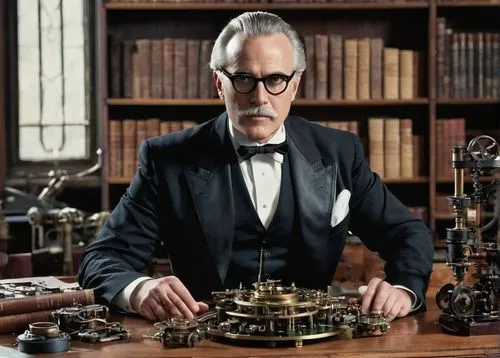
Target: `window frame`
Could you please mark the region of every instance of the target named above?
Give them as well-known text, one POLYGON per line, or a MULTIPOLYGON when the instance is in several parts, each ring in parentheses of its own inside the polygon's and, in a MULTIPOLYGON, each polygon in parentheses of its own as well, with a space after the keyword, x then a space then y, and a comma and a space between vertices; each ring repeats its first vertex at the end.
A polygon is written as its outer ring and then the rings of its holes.
MULTIPOLYGON (((90 137, 89 146, 89 158, 74 160, 60 160, 56 163, 49 161, 22 161, 19 157, 19 123, 18 112, 19 88, 18 84, 17 17, 17 6, 18 0, 5 1, 3 6, 4 15, 0 20, 5 22, 2 27, 6 33, 4 37, 6 39, 4 63, 0 63, 6 75, 3 82, 5 97, 4 96, 6 110, 3 116, 5 138, 3 152, 8 154, 0 158, 0 178, 3 158, 4 176, 7 186, 10 182, 14 186, 27 181, 33 182, 33 178, 40 178, 44 184, 48 181, 47 174, 49 170, 57 168, 67 170, 69 174, 76 173, 89 167, 97 162, 96 152, 99 147, 99 123, 98 119, 97 90, 98 81, 96 67, 98 62, 97 51, 93 51, 97 43, 96 16, 97 2, 93 0, 83 0, 87 11, 87 36, 88 43, 86 56, 89 64, 89 71, 86 77, 88 81, 89 90, 88 95, 89 101, 88 105, 89 133, 90 137)), ((78 183, 99 185, 98 172, 92 176, 79 179, 78 183)), ((2 123, 2 115, 0 111, 0 126, 2 123)))

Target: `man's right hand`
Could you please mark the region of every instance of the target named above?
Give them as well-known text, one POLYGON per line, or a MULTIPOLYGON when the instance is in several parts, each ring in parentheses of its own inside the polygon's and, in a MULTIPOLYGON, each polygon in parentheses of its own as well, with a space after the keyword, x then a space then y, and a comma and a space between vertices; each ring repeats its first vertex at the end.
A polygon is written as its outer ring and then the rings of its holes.
POLYGON ((196 314, 203 313, 208 310, 208 305, 202 302, 196 302, 182 282, 176 276, 167 276, 161 278, 143 281, 135 289, 130 297, 130 302, 133 309, 138 313, 148 319, 154 321, 159 321, 173 317, 193 319, 196 314))

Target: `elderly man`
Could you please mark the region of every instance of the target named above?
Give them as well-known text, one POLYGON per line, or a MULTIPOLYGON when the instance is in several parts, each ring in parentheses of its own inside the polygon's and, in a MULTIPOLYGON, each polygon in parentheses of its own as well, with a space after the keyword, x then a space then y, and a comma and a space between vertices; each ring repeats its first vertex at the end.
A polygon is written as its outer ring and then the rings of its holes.
POLYGON ((98 297, 127 311, 134 311, 153 321, 175 316, 190 318, 208 309, 202 300, 210 298, 212 291, 249 285, 259 279, 274 278, 306 288, 325 289, 330 284, 345 243, 348 230, 358 235, 369 248, 378 252, 385 261, 386 279, 373 278, 362 293, 362 311, 379 310, 390 320, 425 308, 425 293, 432 266, 432 242, 430 232, 422 222, 412 216, 404 205, 390 193, 378 176, 370 170, 358 137, 347 132, 326 128, 289 114, 303 72, 306 68, 304 47, 296 31, 278 16, 263 12, 250 12, 241 15, 229 22, 215 42, 210 63, 219 95, 225 102, 226 112, 194 128, 146 140, 140 147, 140 166, 132 182, 94 243, 89 246, 82 260, 79 281, 84 288, 94 288, 98 297), (174 275, 155 279, 143 276, 140 272, 149 261, 157 240, 162 240, 168 250, 174 275))

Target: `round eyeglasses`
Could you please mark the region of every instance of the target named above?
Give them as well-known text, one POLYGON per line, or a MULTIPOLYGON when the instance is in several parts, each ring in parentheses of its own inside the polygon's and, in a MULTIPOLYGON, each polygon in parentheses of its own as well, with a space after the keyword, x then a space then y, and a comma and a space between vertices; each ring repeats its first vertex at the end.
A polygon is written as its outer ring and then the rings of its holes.
POLYGON ((267 76, 259 78, 246 73, 230 73, 221 66, 218 70, 228 77, 232 84, 236 92, 243 94, 248 94, 254 90, 259 82, 263 82, 264 86, 268 93, 274 95, 278 95, 282 93, 287 89, 288 85, 295 73, 294 70, 291 75, 287 75, 279 73, 271 74, 267 76))

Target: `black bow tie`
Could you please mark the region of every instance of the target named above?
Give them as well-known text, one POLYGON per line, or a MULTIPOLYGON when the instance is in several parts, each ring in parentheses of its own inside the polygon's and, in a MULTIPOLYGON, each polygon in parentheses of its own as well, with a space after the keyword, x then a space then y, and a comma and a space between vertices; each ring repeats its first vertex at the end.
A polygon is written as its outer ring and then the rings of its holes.
POLYGON ((245 146, 241 145, 238 149, 238 153, 240 157, 243 161, 248 159, 257 154, 261 154, 277 152, 281 154, 285 154, 288 149, 287 141, 277 144, 267 144, 260 146, 245 146))

